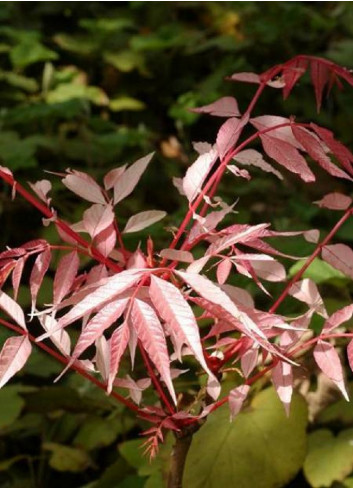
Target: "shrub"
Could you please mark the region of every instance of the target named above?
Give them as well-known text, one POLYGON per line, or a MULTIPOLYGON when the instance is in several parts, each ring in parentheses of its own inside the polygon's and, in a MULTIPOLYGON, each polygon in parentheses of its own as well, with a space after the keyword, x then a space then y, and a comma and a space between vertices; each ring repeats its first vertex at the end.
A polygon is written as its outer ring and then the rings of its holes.
MULTIPOLYGON (((225 97, 193 111, 227 119, 220 127, 214 146, 205 142, 193 144, 198 156, 182 179, 174 179, 174 184, 188 202, 188 210, 168 248, 156 250, 150 237, 135 249, 127 249, 125 237, 128 233, 137 233, 165 217, 165 211, 143 210, 129 219, 122 230, 118 215, 120 202, 131 194, 152 159, 152 153, 129 165, 113 169, 106 175, 101 186, 85 172, 71 170, 59 175, 67 188, 89 204, 80 222, 69 224, 59 217, 49 196, 51 183, 45 179, 30 185, 31 193, 16 181, 10 169, 1 167, 0 176, 13 189, 13 196, 20 194, 43 214, 45 225, 55 226, 63 244, 53 245, 42 239, 33 240, 18 247, 7 249, 0 254, 1 287, 11 280, 12 294, 0 290, 0 307, 12 321, 0 320, 2 325, 19 333, 6 340, 0 354, 0 387, 25 365, 34 343, 65 364, 93 382, 152 425, 144 433, 146 451, 152 459, 168 431, 174 432, 176 440, 169 481, 171 486, 180 486, 186 455, 193 435, 213 411, 228 403, 231 419, 238 415, 254 383, 269 376, 288 416, 296 377, 302 362, 311 352, 318 367, 347 396, 341 359, 335 348, 336 338, 353 338, 341 325, 353 316, 353 304, 328 315, 317 285, 309 278, 303 278, 304 273, 317 257, 352 279, 352 250, 344 244, 330 244, 332 238, 353 213, 351 198, 336 191, 324 196, 316 205, 341 212, 342 216, 322 240, 317 230, 283 232, 272 229, 270 223, 240 224, 234 219, 235 205, 224 202, 216 193, 221 179, 229 173, 240 181, 250 180, 252 166, 270 173, 281 182, 291 172, 308 184, 315 181, 315 164, 333 177, 352 181, 353 155, 330 131, 313 123, 305 123, 275 115, 251 116, 264 88, 282 89, 285 99, 306 71, 310 71, 318 112, 324 94, 343 81, 353 86, 353 78, 349 71, 325 59, 300 55, 259 75, 252 73, 235 73, 229 80, 256 84, 257 89, 247 109, 242 113, 235 98, 225 97), (299 257, 286 255, 270 241, 273 237, 279 242, 299 235, 314 247, 268 311, 259 309, 247 289, 226 283, 233 274, 243 275, 268 295, 263 281, 278 282, 286 280, 286 270, 282 261, 299 257), (37 319, 45 332, 36 338, 30 333, 25 315, 17 300, 23 273, 30 266, 29 282, 32 304, 30 316, 37 319), (51 305, 37 310, 37 296, 56 249, 62 254, 56 263, 51 305), (300 316, 292 317, 283 306, 281 315, 276 311, 289 295, 307 306, 300 316), (136 353, 145 363, 147 378, 134 375, 133 368, 136 353), (192 388, 183 387, 181 363, 185 355, 192 388), (81 330, 73 349, 67 327, 80 324, 81 330), (228 372, 236 373, 227 394, 220 394, 228 372), (323 326, 316 335, 311 323, 315 316, 323 317, 323 326), (131 359, 130 373, 119 375, 120 363, 131 359), (263 153, 250 147, 260 139, 263 153), (144 395, 153 389, 157 400, 144 395), (120 393, 127 389, 130 399, 120 393), (223 219, 230 222, 222 227, 223 219)), ((200 483, 191 466, 186 476, 190 484, 208 484, 209 480, 200 483)), ((350 339, 347 350, 349 363, 353 365, 353 343, 350 339)), ((208 459, 191 455, 194 467, 208 459)), ((263 393, 264 404, 271 395, 263 393)))

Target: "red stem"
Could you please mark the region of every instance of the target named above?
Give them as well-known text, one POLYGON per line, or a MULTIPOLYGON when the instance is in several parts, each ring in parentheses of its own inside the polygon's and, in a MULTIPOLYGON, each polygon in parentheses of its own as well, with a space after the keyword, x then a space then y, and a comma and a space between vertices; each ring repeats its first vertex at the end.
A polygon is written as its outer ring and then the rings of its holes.
MULTIPOLYGON (((82 246, 89 251, 89 255, 107 266, 115 272, 120 272, 122 269, 108 258, 105 257, 89 243, 62 221, 56 218, 55 223, 65 232, 78 242, 82 246)), ((54 214, 50 209, 32 195, 9 174, 0 170, 0 178, 10 185, 15 187, 17 192, 36 208, 47 218, 53 218, 54 214)), ((147 356, 142 346, 140 345, 141 353, 153 383, 161 399, 165 404, 168 410, 172 414, 175 412, 163 390, 163 389, 154 373, 147 356)), ((41 348, 66 365, 68 361, 65 357, 59 354, 41 342, 35 343, 41 348)), ((75 364, 71 367, 98 386, 105 390, 106 386, 75 364)), ((126 406, 133 407, 136 412, 141 412, 135 405, 113 391, 112 396, 124 403, 126 406)), ((121 239, 119 230, 115 222, 117 235, 121 239)), ((18 329, 14 326, 12 329, 23 334, 22 330, 18 329)), ((28 335, 31 341, 36 341, 32 335, 28 335)), ((122 247, 123 253, 125 249, 121 241, 122 247)), ((59 245, 57 248, 62 249, 59 245)), ((5 323, 1 320, 4 325, 5 323)))
MULTIPOLYGON (((191 206, 179 228, 178 232, 174 238, 169 248, 174 249, 186 228, 204 197, 211 188, 210 198, 212 197, 216 191, 219 183, 228 164, 234 157, 237 153, 243 149, 250 143, 259 137, 259 136, 280 128, 291 126, 293 122, 289 122, 276 125, 256 132, 250 136, 238 146, 229 152, 222 161, 216 172, 211 176, 195 201, 191 206)), ((195 243, 189 243, 185 240, 180 249, 185 250, 189 250, 193 247, 195 243)), ((303 123, 297 124, 295 125, 306 128, 311 126, 309 124, 303 123)), ((167 267, 174 268, 177 262, 173 262, 167 267)), ((202 212, 206 212, 208 205, 206 202, 202 212)), ((160 265, 164 266, 167 260, 165 258, 160 265)))
POLYGON ((322 242, 318 244, 316 248, 312 254, 302 267, 296 274, 289 282, 281 294, 269 310, 269 313, 273 313, 277 310, 279 306, 287 296, 291 288, 302 276, 306 270, 314 260, 318 256, 322 249, 332 238, 340 228, 348 219, 353 213, 353 208, 349 208, 344 214, 341 218, 335 225, 322 242))
POLYGON ((175 412, 173 405, 171 404, 162 387, 159 381, 154 372, 149 358, 140 341, 139 342, 139 347, 142 357, 147 369, 148 373, 157 392, 160 398, 163 402, 171 415, 173 415, 175 412))
MULTIPOLYGON (((111 269, 116 272, 122 271, 121 267, 109 259, 105 257, 94 247, 77 233, 71 229, 68 225, 59 219, 55 217, 55 223, 59 227, 79 244, 89 251, 91 256, 111 269)), ((10 185, 15 187, 16 191, 43 214, 46 218, 51 219, 54 217, 54 213, 45 205, 37 199, 20 184, 14 180, 13 176, 1 170, 0 171, 0 178, 10 185)))
POLYGON ((353 337, 353 333, 334 333, 332 334, 322 334, 319 336, 313 338, 299 345, 293 350, 290 352, 290 356, 292 357, 297 353, 302 350, 304 350, 314 344, 318 341, 321 340, 337 338, 351 338, 353 337))
MULTIPOLYGON (((6 320, 0 319, 0 323, 6 327, 22 335, 27 336, 32 343, 43 350, 65 366, 69 363, 69 359, 59 353, 42 342, 36 341, 35 337, 26 331, 19 327, 10 323, 6 320)), ((81 367, 74 363, 69 367, 87 379, 94 384, 99 388, 106 391, 107 387, 104 383, 100 381, 86 371, 81 367)), ((120 402, 133 411, 147 419, 148 419, 148 414, 146 418, 146 413, 138 408, 137 406, 114 391, 112 391, 110 395, 120 402)))
MULTIPOLYGON (((269 313, 273 313, 277 310, 280 305, 288 295, 291 288, 302 276, 307 269, 314 260, 319 254, 324 246, 328 243, 341 227, 353 213, 353 208, 349 208, 344 214, 341 218, 323 240, 317 246, 311 256, 307 259, 305 263, 301 268, 295 275, 287 284, 281 294, 271 307, 269 310, 269 313)), ((232 358, 233 354, 233 346, 225 350, 223 359, 220 363, 219 368, 221 368, 232 358)))

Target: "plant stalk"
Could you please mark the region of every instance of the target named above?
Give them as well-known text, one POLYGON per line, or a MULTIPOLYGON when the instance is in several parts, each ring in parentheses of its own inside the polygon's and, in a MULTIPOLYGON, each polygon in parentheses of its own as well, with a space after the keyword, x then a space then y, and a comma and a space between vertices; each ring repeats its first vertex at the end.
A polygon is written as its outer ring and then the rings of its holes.
POLYGON ((188 452, 190 448, 194 433, 200 428, 200 424, 195 424, 184 428, 179 432, 174 432, 175 438, 175 442, 172 450, 170 462, 170 467, 168 476, 167 487, 170 488, 179 488, 183 487, 182 482, 186 459, 188 452))

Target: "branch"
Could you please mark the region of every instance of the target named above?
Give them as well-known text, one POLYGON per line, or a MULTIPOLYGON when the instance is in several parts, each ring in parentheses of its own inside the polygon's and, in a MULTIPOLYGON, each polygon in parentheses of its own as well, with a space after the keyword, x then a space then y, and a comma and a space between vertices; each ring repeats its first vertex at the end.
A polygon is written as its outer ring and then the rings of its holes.
POLYGON ((269 313, 273 313, 277 310, 279 306, 287 296, 292 286, 299 280, 310 265, 319 254, 324 246, 329 242, 341 227, 348 219, 353 213, 353 208, 349 208, 344 214, 341 218, 327 235, 324 240, 319 243, 316 248, 312 254, 308 259, 303 266, 289 282, 281 294, 269 310, 269 313))
MULTIPOLYGON (((261 135, 285 127, 291 126, 293 122, 286 122, 257 131, 240 144, 230 151, 221 162, 220 165, 213 175, 211 176, 193 204, 191 206, 179 228, 177 233, 169 247, 170 249, 174 249, 192 218, 194 214, 206 195, 212 198, 216 191, 229 162, 233 159, 236 154, 242 150, 261 135)), ((196 243, 188 243, 186 239, 180 249, 183 250, 191 250, 196 243)), ((201 216, 204 215, 208 208, 208 204, 205 203, 201 212, 201 216)), ((297 124, 298 127, 309 128, 311 124, 303 123, 297 124)), ((167 267, 172 268, 176 267, 177 262, 175 260, 167 267)), ((161 266, 165 266, 167 259, 163 259, 161 266)))
POLYGON ((40 211, 46 218, 51 219, 55 218, 55 224, 63 231, 76 241, 76 242, 89 251, 91 257, 92 257, 112 270, 116 272, 122 271, 121 267, 103 255, 94 247, 66 224, 66 223, 55 217, 54 212, 41 202, 30 193, 9 174, 0 170, 0 178, 7 183, 16 189, 16 191, 26 199, 29 203, 40 211))
POLYGON ((167 408, 170 414, 174 414, 175 412, 173 405, 171 404, 160 383, 160 382, 154 372, 150 361, 140 341, 138 343, 140 352, 147 369, 148 373, 157 392, 161 400, 167 408))
MULTIPOLYGON (((36 341, 35 337, 21 328, 5 320, 0 319, 0 323, 7 328, 16 332, 22 335, 27 336, 32 343, 50 355, 65 366, 69 363, 70 360, 42 342, 36 341)), ((113 390, 110 395, 112 397, 145 419, 154 422, 154 417, 149 415, 144 411, 140 409, 133 403, 113 390)), ((107 386, 90 374, 76 363, 70 365, 70 369, 76 372, 106 392, 107 386)))
POLYGON ((194 433, 199 429, 200 425, 195 424, 187 428, 183 428, 180 432, 174 432, 175 438, 175 443, 172 450, 170 463, 170 467, 168 477, 168 482, 167 487, 172 488, 181 488, 183 475, 186 459, 192 440, 194 433))

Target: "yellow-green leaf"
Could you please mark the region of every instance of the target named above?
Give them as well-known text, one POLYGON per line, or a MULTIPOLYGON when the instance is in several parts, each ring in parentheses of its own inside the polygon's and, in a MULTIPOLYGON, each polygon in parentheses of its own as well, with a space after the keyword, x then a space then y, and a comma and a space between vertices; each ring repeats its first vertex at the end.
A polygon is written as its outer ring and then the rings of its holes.
POLYGON ((249 408, 238 415, 232 423, 229 420, 229 409, 226 405, 210 415, 207 421, 194 436, 187 459, 183 481, 185 487, 284 487, 295 475, 300 469, 305 457, 306 449, 306 437, 307 409, 304 399, 298 395, 294 395, 291 407, 290 417, 286 417, 283 407, 272 387, 261 392, 253 400, 249 408))

